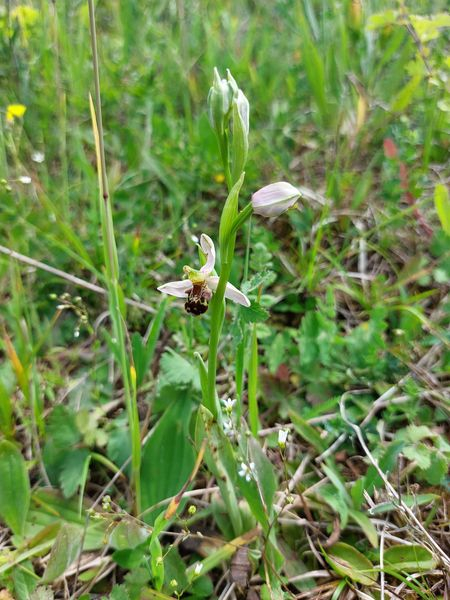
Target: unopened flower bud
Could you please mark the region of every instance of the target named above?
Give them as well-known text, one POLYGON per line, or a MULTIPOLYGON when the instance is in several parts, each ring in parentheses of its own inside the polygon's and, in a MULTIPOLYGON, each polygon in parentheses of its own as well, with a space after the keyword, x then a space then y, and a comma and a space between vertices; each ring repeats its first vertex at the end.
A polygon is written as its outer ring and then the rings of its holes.
POLYGON ((211 125, 218 135, 222 135, 224 128, 224 121, 230 110, 233 95, 233 91, 228 83, 226 79, 221 79, 217 68, 214 68, 214 80, 208 95, 208 112, 211 125))
POLYGON ((243 92, 239 88, 237 95, 236 99, 235 99, 239 114, 241 118, 247 136, 249 132, 249 114, 250 110, 249 103, 246 97, 243 92))
POLYGON ((267 217, 274 217, 278 216, 296 204, 301 195, 298 189, 286 182, 279 182, 265 186, 252 195, 252 205, 254 213, 267 217))

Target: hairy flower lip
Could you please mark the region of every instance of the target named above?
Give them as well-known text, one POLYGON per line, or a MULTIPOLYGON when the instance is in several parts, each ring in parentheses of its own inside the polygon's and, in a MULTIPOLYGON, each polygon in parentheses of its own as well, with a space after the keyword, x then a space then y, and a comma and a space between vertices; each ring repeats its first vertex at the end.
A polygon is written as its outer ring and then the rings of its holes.
MULTIPOLYGON (((194 286, 202 284, 206 285, 208 291, 212 293, 216 291, 219 281, 219 277, 213 274, 214 270, 216 255, 214 243, 210 237, 203 233, 200 238, 200 246, 205 256, 206 260, 205 264, 198 270, 186 265, 183 270, 188 275, 187 279, 177 281, 169 282, 156 288, 162 293, 186 299, 194 286)), ((250 307, 250 302, 246 296, 232 284, 228 282, 226 286, 225 297, 226 298, 245 307, 250 307)))
POLYGON ((282 181, 265 186, 253 194, 251 200, 254 213, 267 217, 276 217, 295 205, 299 199, 301 195, 300 191, 290 183, 282 181))

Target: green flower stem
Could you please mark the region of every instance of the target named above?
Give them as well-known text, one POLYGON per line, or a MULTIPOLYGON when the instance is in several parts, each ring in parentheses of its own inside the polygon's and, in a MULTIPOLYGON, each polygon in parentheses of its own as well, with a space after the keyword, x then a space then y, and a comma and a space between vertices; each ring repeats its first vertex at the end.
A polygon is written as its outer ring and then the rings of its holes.
POLYGON ((234 253, 236 234, 239 228, 245 223, 252 213, 252 206, 250 202, 236 217, 233 222, 230 232, 221 250, 222 261, 221 272, 218 285, 210 305, 211 317, 211 330, 209 343, 208 364, 207 394, 205 404, 217 420, 221 413, 216 392, 217 356, 218 346, 222 329, 225 311, 225 301, 224 301, 226 286, 229 279, 234 253))
MULTIPOLYGON (((236 352, 236 393, 238 402, 237 403, 236 414, 239 423, 243 413, 242 401, 245 369, 245 351, 247 344, 247 329, 246 325, 241 318, 242 338, 238 345, 236 352)), ((248 277, 250 250, 251 226, 251 215, 247 228, 246 239, 246 248, 244 265, 243 282, 247 281, 248 277)), ((250 204, 243 210, 248 211, 250 204)))
POLYGON ((207 398, 206 406, 211 412, 216 420, 221 413, 220 406, 217 399, 216 388, 217 356, 218 346, 222 329, 225 312, 225 304, 224 297, 227 283, 231 268, 231 263, 225 263, 222 267, 218 285, 215 293, 211 302, 211 330, 209 344, 207 381, 207 398))

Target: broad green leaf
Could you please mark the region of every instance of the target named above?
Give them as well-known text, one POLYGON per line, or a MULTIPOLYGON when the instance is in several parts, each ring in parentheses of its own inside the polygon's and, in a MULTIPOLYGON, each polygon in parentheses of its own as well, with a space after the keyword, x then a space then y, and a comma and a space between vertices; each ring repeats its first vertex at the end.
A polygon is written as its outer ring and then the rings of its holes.
MULTIPOLYGON (((142 508, 146 509, 163 499, 169 498, 179 492, 181 488, 191 473, 195 461, 194 452, 189 433, 189 423, 193 405, 188 399, 182 402, 174 402, 170 405, 157 423, 143 449, 142 456, 141 481, 142 489, 142 508)), ((145 520, 151 522, 166 506, 146 515, 145 520)), ((189 365, 195 371, 195 375, 198 381, 198 371, 193 366, 189 365)))
POLYGON ((23 533, 30 502, 30 485, 25 461, 21 453, 15 445, 8 441, 4 440, 0 442, 0 517, 12 530, 16 534, 21 534, 23 533))
POLYGON ((449 193, 447 187, 443 184, 437 184, 434 191, 434 200, 436 211, 440 220, 442 228, 447 235, 450 235, 450 200, 449 193))
POLYGON ((120 550, 116 550, 112 555, 113 560, 122 568, 130 570, 138 568, 143 560, 144 556, 147 552, 147 549, 142 546, 135 548, 128 548, 120 550))
POLYGON ((371 520, 363 512, 352 509, 349 509, 349 518, 358 524, 362 530, 373 547, 376 548, 378 547, 378 538, 377 531, 371 520))
POLYGON ((74 495, 78 489, 85 481, 84 470, 85 463, 89 456, 89 451, 85 448, 77 448, 72 450, 68 449, 61 466, 61 470, 59 474, 59 480, 64 496, 68 498, 74 495))
POLYGON ((430 551, 426 548, 419 545, 395 545, 385 550, 384 557, 384 563, 386 566, 399 571, 409 572, 426 571, 436 568, 437 562, 430 551))
MULTIPOLYGON (((63 522, 74 524, 82 528, 86 526, 86 515, 79 515, 79 501, 76 499, 69 500, 64 498, 59 491, 47 489, 38 489, 32 493, 32 500, 26 523, 25 534, 28 539, 35 535, 38 543, 44 534, 46 540, 51 540, 56 537, 57 531, 63 522)), ((84 551, 96 550, 104 546, 105 533, 108 523, 103 520, 90 520, 87 527, 83 547, 84 551)))
POLYGON ((339 542, 330 547, 327 552, 324 551, 325 557, 327 561, 335 571, 335 572, 344 577, 347 577, 356 582, 366 585, 372 585, 377 579, 373 565, 367 557, 352 546, 342 542, 339 542))
POLYGON ((228 513, 228 519, 231 524, 234 534, 239 535, 243 529, 242 518, 238 503, 236 482, 237 478, 238 466, 230 441, 219 427, 213 421, 212 415, 206 408, 201 405, 197 414, 195 434, 196 446, 199 449, 206 436, 209 442, 205 451, 204 460, 210 471, 214 476, 220 488, 222 499, 228 513))
POLYGON ((130 520, 125 518, 116 525, 112 530, 110 538, 110 545, 117 550, 133 549, 139 546, 146 541, 149 536, 147 529, 134 520, 130 520))
POLYGON ((59 448, 66 450, 70 447, 78 443, 81 439, 81 434, 76 424, 76 415, 66 407, 62 405, 59 405, 54 408, 49 417, 47 428, 48 431, 53 440, 53 443, 59 448))
POLYGON ((61 526, 51 551, 50 557, 48 562, 42 579, 43 583, 52 583, 62 575, 65 571, 74 561, 78 556, 82 549, 83 531, 82 527, 65 523, 61 526))

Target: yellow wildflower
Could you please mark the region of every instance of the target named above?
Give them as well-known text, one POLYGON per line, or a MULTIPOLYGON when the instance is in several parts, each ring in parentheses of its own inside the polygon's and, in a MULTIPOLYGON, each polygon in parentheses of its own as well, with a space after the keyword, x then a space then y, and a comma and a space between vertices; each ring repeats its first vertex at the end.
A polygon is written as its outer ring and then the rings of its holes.
POLYGON ((6 111, 6 119, 9 123, 13 122, 15 118, 22 118, 24 114, 26 111, 26 106, 25 106, 21 104, 11 104, 7 106, 6 111))
POLYGON ((223 173, 219 173, 219 174, 214 175, 214 179, 216 183, 223 183, 225 181, 225 177, 223 173))

